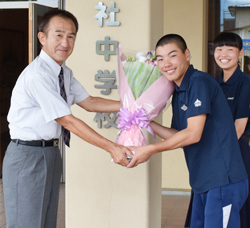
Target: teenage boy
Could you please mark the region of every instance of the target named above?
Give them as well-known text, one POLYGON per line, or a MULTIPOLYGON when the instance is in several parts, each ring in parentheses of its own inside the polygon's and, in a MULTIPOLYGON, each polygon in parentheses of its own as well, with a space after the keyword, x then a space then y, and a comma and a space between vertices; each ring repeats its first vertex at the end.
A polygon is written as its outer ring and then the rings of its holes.
POLYGON ((159 68, 162 74, 175 83, 175 90, 172 102, 173 111, 172 128, 164 127, 154 122, 150 124, 156 134, 165 139, 161 142, 141 147, 129 147, 136 153, 128 166, 130 168, 148 160, 150 156, 156 153, 177 148, 183 148, 190 176, 190 184, 194 192, 193 206, 191 222, 191 228, 209 228, 213 227, 218 228, 240 228, 239 211, 246 199, 248 192, 248 183, 247 176, 242 159, 236 133, 232 116, 224 95, 218 84, 212 76, 206 73, 196 70, 190 63, 190 52, 184 40, 181 36, 174 34, 170 34, 162 37, 158 42, 156 46, 156 55, 159 68))

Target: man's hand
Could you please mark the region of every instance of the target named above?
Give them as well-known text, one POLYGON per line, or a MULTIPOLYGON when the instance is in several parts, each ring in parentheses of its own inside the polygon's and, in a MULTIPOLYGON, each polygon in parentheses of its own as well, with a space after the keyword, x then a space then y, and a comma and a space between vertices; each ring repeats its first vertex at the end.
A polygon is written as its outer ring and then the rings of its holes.
POLYGON ((127 166, 129 163, 128 158, 127 160, 126 155, 130 157, 133 157, 133 155, 131 151, 127 148, 124 146, 118 144, 114 144, 114 145, 110 151, 111 156, 116 164, 119 164, 123 166, 127 166))
POLYGON ((150 148, 150 146, 141 146, 133 147, 135 146, 131 147, 133 146, 129 147, 128 147, 131 151, 135 152, 131 161, 128 165, 127 168, 132 168, 138 165, 138 164, 146 162, 150 158, 152 154, 150 148))
POLYGON ((77 118, 72 115, 68 115, 63 117, 55 119, 61 124, 61 125, 82 139, 91 144, 101 148, 110 153, 115 163, 125 166, 126 166, 130 163, 129 162, 126 157, 126 155, 130 156, 131 157, 133 156, 132 152, 127 148, 121 145, 115 143, 105 138, 96 132, 85 123, 81 120, 77 118))

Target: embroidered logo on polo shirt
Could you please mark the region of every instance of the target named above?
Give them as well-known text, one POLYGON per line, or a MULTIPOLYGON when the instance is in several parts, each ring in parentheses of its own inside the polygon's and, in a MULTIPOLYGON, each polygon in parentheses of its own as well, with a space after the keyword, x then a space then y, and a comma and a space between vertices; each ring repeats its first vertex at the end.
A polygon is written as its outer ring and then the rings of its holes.
POLYGON ((186 111, 188 108, 185 104, 180 108, 184 111, 186 111))
POLYGON ((201 101, 197 99, 194 103, 195 107, 197 107, 201 106, 202 102, 201 101))
POLYGON ((227 100, 234 100, 234 97, 228 97, 227 100))

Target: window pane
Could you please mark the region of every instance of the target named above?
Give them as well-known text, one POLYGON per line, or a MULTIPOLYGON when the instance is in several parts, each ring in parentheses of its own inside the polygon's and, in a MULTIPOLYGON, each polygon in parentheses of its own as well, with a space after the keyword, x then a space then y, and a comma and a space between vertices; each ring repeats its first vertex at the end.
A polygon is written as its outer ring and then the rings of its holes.
POLYGON ((243 40, 243 44, 245 44, 244 51, 245 51, 244 56, 241 61, 242 69, 246 73, 250 74, 250 70, 248 70, 250 62, 250 0, 209 0, 209 27, 208 42, 209 40, 208 47, 208 72, 214 76, 219 76, 220 70, 216 64, 214 60, 212 43, 214 39, 220 32, 227 31, 236 33, 241 36, 243 40), (248 39, 249 41, 249 48, 248 45, 248 39))

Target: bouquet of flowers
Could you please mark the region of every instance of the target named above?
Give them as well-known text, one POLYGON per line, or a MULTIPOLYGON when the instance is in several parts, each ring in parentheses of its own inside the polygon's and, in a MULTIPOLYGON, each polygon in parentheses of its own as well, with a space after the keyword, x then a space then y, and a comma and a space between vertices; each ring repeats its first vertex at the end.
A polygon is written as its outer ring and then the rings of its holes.
POLYGON ((138 146, 147 144, 147 140, 145 135, 143 132, 145 129, 154 136, 154 131, 149 127, 150 120, 154 119, 165 107, 174 90, 174 84, 168 80, 165 76, 161 76, 159 69, 158 69, 154 51, 150 52, 147 54, 140 52, 133 58, 125 56, 122 51, 122 46, 120 43, 119 48, 118 68, 119 72, 119 91, 120 99, 123 105, 118 113, 119 119, 117 126, 120 130, 116 142, 119 144, 126 146, 138 146))

